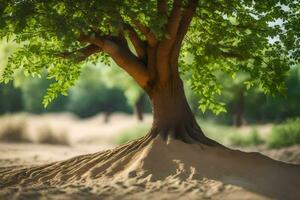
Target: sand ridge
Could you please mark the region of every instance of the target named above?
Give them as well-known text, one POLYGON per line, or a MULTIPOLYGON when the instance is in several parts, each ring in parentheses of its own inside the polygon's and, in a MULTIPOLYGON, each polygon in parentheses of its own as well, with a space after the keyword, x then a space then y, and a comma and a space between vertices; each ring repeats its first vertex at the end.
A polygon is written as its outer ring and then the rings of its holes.
MULTIPOLYGON (((39 196, 48 188, 53 188, 55 194, 61 190, 65 192, 73 189, 82 187, 86 189, 88 185, 99 185, 98 192, 91 192, 92 195, 97 194, 106 194, 106 190, 116 189, 115 194, 110 198, 121 196, 125 197, 127 193, 144 192, 155 195, 160 190, 175 188, 174 190, 180 190, 183 196, 189 196, 198 198, 200 194, 206 195, 209 190, 217 198, 219 190, 226 190, 237 193, 242 189, 237 189, 241 187, 247 190, 251 198, 257 199, 264 198, 295 199, 300 199, 300 194, 298 190, 300 185, 300 166, 275 161, 258 153, 246 153, 235 150, 231 150, 222 146, 209 146, 197 143, 193 144, 189 144, 170 138, 166 141, 159 136, 153 138, 148 135, 119 147, 114 149, 76 157, 67 160, 34 167, 12 168, 4 168, 0 169, 1 189, 8 194, 13 191, 13 188, 26 188, 30 191, 35 190, 39 191, 39 196), (204 192, 199 190, 211 181, 212 187, 204 192), (228 189, 226 184, 231 184, 235 185, 228 189), (194 185, 194 188, 189 189, 189 185, 194 185), (64 190, 61 187, 69 188, 64 190), (166 185, 174 185, 169 187, 166 185)), ((91 191, 98 190, 92 187, 91 191)))

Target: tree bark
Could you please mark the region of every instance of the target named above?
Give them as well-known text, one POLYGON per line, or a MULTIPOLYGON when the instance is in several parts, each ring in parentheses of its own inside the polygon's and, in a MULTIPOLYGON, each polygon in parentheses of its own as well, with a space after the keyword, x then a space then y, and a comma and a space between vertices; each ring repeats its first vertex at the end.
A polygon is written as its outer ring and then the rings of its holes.
POLYGON ((173 76, 173 78, 166 82, 156 84, 149 96, 151 101, 153 113, 153 124, 150 133, 155 136, 159 134, 162 138, 167 140, 170 137, 181 140, 187 143, 193 143, 198 142, 209 145, 214 145, 218 143, 208 138, 204 135, 195 118, 189 106, 185 95, 182 81, 179 76, 173 76))

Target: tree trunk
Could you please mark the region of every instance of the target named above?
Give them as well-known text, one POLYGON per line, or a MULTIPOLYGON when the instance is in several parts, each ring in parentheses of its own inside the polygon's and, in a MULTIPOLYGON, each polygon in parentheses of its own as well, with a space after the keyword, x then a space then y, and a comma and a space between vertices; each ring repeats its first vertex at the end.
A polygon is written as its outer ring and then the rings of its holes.
POLYGON ((243 119, 244 103, 244 90, 242 87, 238 93, 238 97, 236 98, 238 98, 235 106, 234 119, 233 118, 234 122, 234 126, 239 127, 243 124, 243 119))
POLYGON ((142 94, 141 94, 137 100, 134 105, 134 113, 136 114, 137 118, 139 121, 143 121, 143 110, 145 97, 144 93, 142 94))
POLYGON ((157 84, 153 89, 151 93, 150 98, 152 104, 153 114, 153 124, 150 133, 155 136, 159 134, 163 139, 167 139, 170 137, 181 140, 187 143, 193 143, 198 142, 210 145, 217 143, 206 137, 197 123, 195 118, 188 104, 184 91, 183 84, 180 78, 178 78, 170 80, 164 84, 157 84))
POLYGON ((111 111, 105 111, 104 114, 104 123, 109 123, 110 119, 110 117, 112 113, 111 111))

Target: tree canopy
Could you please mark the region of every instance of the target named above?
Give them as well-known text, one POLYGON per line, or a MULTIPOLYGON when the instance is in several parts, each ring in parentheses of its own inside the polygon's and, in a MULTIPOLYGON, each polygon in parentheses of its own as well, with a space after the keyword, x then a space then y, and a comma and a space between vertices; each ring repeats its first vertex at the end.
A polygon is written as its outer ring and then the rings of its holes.
POLYGON ((58 93, 65 94, 78 78, 84 62, 101 62, 109 64, 112 60, 131 75, 142 88, 149 79, 147 57, 150 57, 147 47, 159 44, 162 50, 156 52, 162 57, 171 52, 171 62, 178 62, 181 73, 190 74, 190 86, 200 97, 200 107, 204 110, 208 108, 218 113, 224 110, 222 103, 217 101, 215 97, 222 92, 222 80, 218 79, 216 73, 224 72, 233 78, 238 71, 245 71, 249 77, 245 83, 248 88, 258 84, 267 93, 284 91, 284 79, 290 66, 299 62, 299 49, 300 33, 299 28, 300 4, 299 0, 271 0, 267 1, 249 0, 198 0, 126 0, 122 1, 114 0, 107 1, 63 0, 58 1, 54 0, 0 0, 0 38, 6 38, 20 43, 20 47, 11 57, 1 76, 1 82, 8 82, 13 79, 16 70, 22 69, 26 75, 38 76, 45 68, 48 72, 48 78, 56 80, 48 89, 43 102, 45 106, 56 97, 58 93))

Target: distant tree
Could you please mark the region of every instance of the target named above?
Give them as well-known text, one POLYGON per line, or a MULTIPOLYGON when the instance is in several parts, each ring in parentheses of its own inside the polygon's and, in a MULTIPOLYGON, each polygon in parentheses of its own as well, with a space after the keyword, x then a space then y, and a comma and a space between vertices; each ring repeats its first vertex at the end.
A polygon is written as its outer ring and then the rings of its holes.
POLYGON ((121 111, 128 112, 129 108, 127 104, 123 93, 120 89, 112 87, 107 86, 102 79, 102 74, 98 67, 93 65, 89 65, 84 68, 78 81, 75 87, 71 88, 68 102, 67 109, 73 112, 81 117, 89 117, 99 113, 100 112, 104 112, 104 121, 108 122, 111 114, 116 111, 121 111))
POLYGON ((22 92, 22 101, 24 105, 24 110, 31 113, 37 113, 37 114, 46 112, 50 112, 61 111, 65 110, 66 105, 68 102, 68 97, 64 96, 59 96, 53 104, 49 105, 46 110, 41 103, 45 94, 46 89, 48 88, 51 83, 53 83, 53 80, 50 80, 46 79, 46 75, 45 71, 41 74, 41 78, 37 77, 25 77, 21 74, 16 75, 15 81, 19 89, 20 88, 22 92))
POLYGON ((41 74, 43 67, 47 69, 49 78, 53 78, 56 82, 49 86, 43 102, 46 107, 59 93, 66 94, 68 90, 80 76, 82 61, 95 61, 99 59, 106 63, 110 62, 109 57, 121 68, 128 73, 147 94, 150 98, 153 106, 154 122, 149 136, 161 135, 164 139, 170 135, 185 142, 215 143, 205 136, 197 124, 185 97, 182 81, 179 74, 179 68, 182 73, 191 73, 191 86, 200 96, 200 107, 203 111, 208 108, 217 113, 224 111, 224 105, 214 99, 221 92, 222 80, 217 79, 215 72, 223 71, 231 75, 240 71, 248 73, 250 77, 245 84, 248 88, 257 84, 267 93, 272 93, 284 90, 284 80, 290 65, 299 61, 299 12, 300 4, 298 0, 284 1, 275 0, 271 1, 236 1, 206 1, 191 0, 107 1, 102 0, 94 1, 6 1, 1 0, 0 37, 14 38, 16 42, 23 45, 11 58, 3 73, 2 82, 12 81, 15 70, 22 67, 27 74, 41 74), (191 62, 182 62, 186 55, 191 55, 191 62), (279 20, 284 22, 278 25, 270 24, 279 20), (275 38, 275 42, 270 42, 270 38, 275 38))
POLYGON ((127 99, 128 104, 132 107, 135 114, 138 120, 142 121, 143 119, 143 112, 145 111, 146 101, 146 97, 145 93, 136 83, 131 77, 123 73, 123 71, 118 68, 114 67, 115 68, 110 68, 103 70, 102 77, 103 75, 104 83, 112 87, 117 87, 124 91, 124 93, 127 99))
MULTIPOLYGON (((6 85, 0 85, 0 114, 5 113, 21 111, 23 107, 22 101, 21 98, 21 93, 20 89, 16 88, 13 83, 10 83, 6 85)), ((11 55, 16 46, 14 43, 9 43, 3 40, 1 41, 0 39, 0 77, 3 72, 3 66, 5 66, 9 56, 11 55)))
POLYGON ((0 114, 7 113, 22 111, 23 107, 22 100, 22 94, 20 89, 14 87, 13 83, 10 83, 6 85, 0 85, 0 114))
POLYGON ((247 96, 246 87, 245 83, 249 78, 249 77, 246 73, 242 72, 235 75, 234 76, 233 81, 230 77, 223 75, 225 74, 220 74, 220 79, 223 79, 223 92, 221 96, 219 97, 228 105, 227 107, 227 111, 231 114, 229 115, 233 117, 231 121, 234 126, 239 127, 243 124, 244 119, 244 115, 246 98, 251 98, 251 96, 247 96))
POLYGON ((248 97, 245 103, 245 117, 248 121, 261 122, 278 121, 282 121, 288 118, 298 117, 300 114, 299 100, 300 98, 300 76, 299 72, 300 70, 300 66, 296 67, 293 67, 288 76, 286 82, 287 86, 287 90, 284 95, 278 96, 276 98, 272 96, 267 96, 267 97, 260 93, 255 90, 250 90, 248 93, 248 97))

